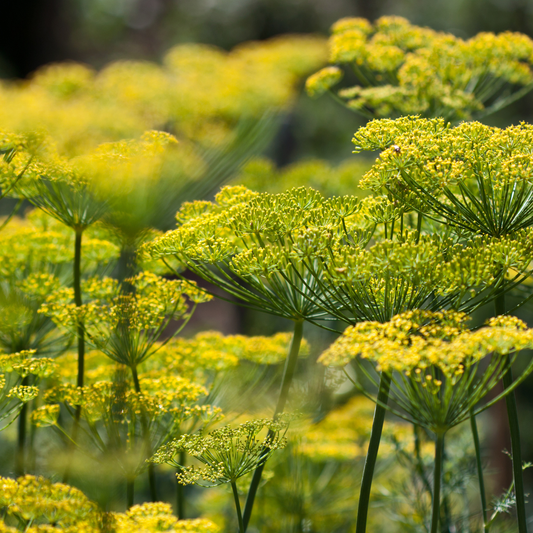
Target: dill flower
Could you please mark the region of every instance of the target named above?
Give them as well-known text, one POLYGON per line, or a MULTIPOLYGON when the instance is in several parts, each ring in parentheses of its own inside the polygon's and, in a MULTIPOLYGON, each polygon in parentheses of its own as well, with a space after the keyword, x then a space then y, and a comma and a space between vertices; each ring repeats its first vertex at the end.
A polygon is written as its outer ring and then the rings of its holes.
MULTIPOLYGON (((311 321, 323 319, 327 316, 314 299, 306 296, 320 289, 309 265, 298 256, 297 250, 301 246, 309 250, 316 244, 324 248, 344 237, 347 221, 358 209, 357 198, 325 199, 315 190, 299 188, 280 194, 257 194, 241 186, 224 188, 217 196, 215 202, 196 202, 184 205, 177 216, 181 226, 145 245, 142 252, 149 257, 160 258, 173 255, 188 268, 241 300, 244 304, 270 313, 297 321, 304 318, 311 321)), ((318 258, 313 265, 319 272, 321 268, 318 258)))
POLYGON ((265 462, 274 450, 282 448, 286 445, 285 433, 288 426, 287 418, 283 417, 277 420, 261 419, 250 421, 235 427, 227 426, 220 429, 216 429, 207 434, 202 433, 183 435, 159 449, 150 460, 157 464, 165 463, 181 469, 177 475, 178 481, 183 484, 196 484, 204 486, 213 486, 229 483, 234 483, 241 477, 252 471, 265 462), (182 467, 176 458, 181 452, 185 452, 191 455, 203 465, 199 468, 194 466, 182 467), (260 434, 265 430, 269 430, 266 438, 260 438, 260 434))
POLYGON ((131 294, 119 294, 117 282, 108 278, 87 280, 83 285, 85 292, 91 299, 89 303, 78 306, 72 303, 72 290, 65 289, 52 294, 41 308, 41 312, 51 316, 56 323, 73 332, 82 322, 88 341, 114 361, 129 367, 135 372, 138 365, 158 350, 157 343, 170 320, 181 320, 184 324, 189 319, 197 304, 207 301, 211 298, 191 283, 166 279, 145 272, 129 280, 136 291, 131 294), (190 310, 187 299, 194 304, 190 310))
POLYGON ((97 531, 99 526, 100 514, 96 505, 88 500, 86 496, 76 488, 60 483, 52 483, 49 479, 27 475, 16 480, 8 478, 0 478, 0 507, 3 508, 6 523, 16 525, 23 524, 29 531, 31 525, 52 526, 63 529, 76 528, 80 531, 97 531))
POLYGON ((361 186, 376 191, 385 189, 406 206, 411 207, 412 198, 417 197, 416 210, 467 233, 499 237, 529 227, 532 223, 532 192, 530 176, 530 145, 533 132, 532 127, 524 123, 504 129, 486 126, 477 122, 448 127, 442 119, 423 119, 416 117, 406 117, 396 120, 374 120, 356 133, 353 140, 356 152, 363 150, 383 150, 375 165, 361 180, 361 186))
POLYGON ((427 117, 441 116, 450 121, 469 120, 475 116, 485 116, 498 110, 529 92, 533 79, 532 64, 533 41, 523 34, 508 32, 497 34, 483 32, 467 40, 410 24, 406 19, 395 15, 378 18, 373 25, 361 18, 343 18, 332 26, 332 34, 329 40, 330 64, 307 79, 306 86, 308 94, 315 97, 330 91, 346 103, 347 107, 369 118, 405 115, 417 113, 427 117), (351 70, 357 80, 356 85, 339 89, 335 87, 343 77, 346 70, 351 70))
MULTIPOLYGON (((373 372, 365 363, 370 361, 376 372, 383 372, 392 377, 391 399, 400 410, 392 410, 411 421, 439 434, 469 418, 471 411, 492 389, 507 370, 507 356, 511 357, 511 363, 516 360, 520 351, 532 348, 533 334, 520 320, 509 317, 502 317, 475 331, 469 331, 466 326, 468 317, 464 313, 450 312, 411 311, 396 316, 389 323, 364 322, 351 327, 321 355, 320 362, 326 365, 341 366, 358 357, 362 371, 374 381, 373 372), (483 360, 485 365, 482 371, 480 365, 483 360)), ((499 398, 508 393, 518 385, 533 368, 530 363, 524 372, 499 398)))
POLYGON ((152 532, 162 532, 166 531, 174 533, 218 533, 219 529, 214 523, 206 519, 179 520, 172 514, 172 510, 170 504, 159 502, 132 506, 124 513, 112 513, 110 518, 112 526, 117 533, 128 533, 133 531, 152 532))
POLYGON ((1 430, 14 421, 26 403, 38 396, 39 392, 38 384, 41 379, 48 377, 55 372, 56 368, 54 361, 48 358, 33 358, 35 350, 28 350, 0 356, 0 422, 7 421, 1 430), (26 379, 29 375, 33 378, 31 383, 26 379))
POLYGON ((188 421, 207 426, 221 417, 221 409, 205 404, 204 399, 208 391, 203 386, 185 378, 169 375, 157 377, 141 377, 139 381, 140 391, 135 390, 132 383, 119 372, 114 373, 114 381, 98 381, 81 388, 68 384, 59 384, 48 389, 44 395, 45 404, 32 413, 33 423, 40 427, 50 426, 60 433, 66 435, 65 419, 58 420, 60 403, 74 419, 79 408, 81 425, 85 436, 79 435, 74 442, 90 456, 96 457, 99 462, 109 457, 121 470, 127 479, 135 479, 147 466, 145 461, 150 452, 181 433, 183 424, 188 421))

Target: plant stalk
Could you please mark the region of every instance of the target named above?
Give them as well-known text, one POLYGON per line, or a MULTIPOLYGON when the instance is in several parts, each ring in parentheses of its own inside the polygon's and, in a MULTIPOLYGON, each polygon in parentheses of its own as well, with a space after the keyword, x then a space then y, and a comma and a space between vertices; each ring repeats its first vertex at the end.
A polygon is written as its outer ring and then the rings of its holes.
POLYGON ((126 482, 127 502, 127 509, 131 508, 133 506, 134 502, 134 478, 128 477, 127 478, 126 482))
MULTIPOLYGON (((303 320, 295 320, 293 336, 285 365, 280 392, 274 415, 274 419, 283 413, 288 397, 288 395, 296 367, 301 343, 303 335, 303 320)), ((255 469, 249 489, 244 509, 243 520, 244 527, 243 532, 245 532, 249 524, 257 491, 260 483, 265 462, 264 462, 255 469)), ((270 430, 267 437, 272 436, 270 430)))
POLYGON ((245 528, 239 500, 239 497, 235 481, 231 481, 231 485, 234 497, 235 504, 237 517, 238 518, 239 528, 239 533, 245 533, 245 528))
MULTIPOLYGON (((76 307, 82 306, 81 285, 81 261, 82 239, 82 230, 76 230, 75 237, 74 270, 73 268, 74 288, 74 298, 76 307)), ((78 364, 77 387, 83 387, 84 383, 85 351, 84 329, 83 324, 78 324, 77 330, 78 348, 78 364)), ((81 411, 81 406, 79 405, 76 409, 75 421, 79 422, 81 411)))
MULTIPOLYGON (((177 505, 177 513, 178 519, 182 520, 185 519, 185 494, 184 487, 181 483, 177 483, 177 495, 176 493, 177 499, 176 503, 177 505)), ((179 464, 185 467, 186 456, 185 452, 181 451, 179 455, 179 464)), ((178 472, 182 469, 178 469, 177 473, 178 472)))
MULTIPOLYGON (((28 409, 28 404, 24 402, 17 421, 17 427, 18 431, 17 438, 17 447, 15 463, 15 473, 16 477, 23 476, 26 472, 25 456, 26 448, 27 421, 28 409)), ((29 385, 29 376, 27 376, 22 380, 22 385, 29 385)))
MULTIPOLYGON (((511 449, 514 485, 515 487, 517 520, 519 533, 527 533, 527 526, 525 504, 525 495, 523 478, 522 461, 519 424, 515 392, 516 391, 512 391, 505 396, 509 425, 511 441, 511 449)), ((507 355, 506 368, 507 369, 502 379, 504 390, 512 386, 513 382, 510 355, 507 355)), ((496 317, 505 313, 505 293, 501 290, 495 300, 495 307, 496 317)))
POLYGON ((485 487, 484 483, 480 444, 475 415, 471 412, 470 421, 475 450, 479 489, 481 501, 483 522, 483 529, 484 533, 489 533, 489 525, 487 519, 487 505, 485 487))
MULTIPOLYGON (((150 496, 152 502, 158 501, 157 494, 155 472, 155 464, 150 462, 148 465, 147 472, 149 484, 150 496)), ((143 409, 141 416, 141 426, 142 426, 146 457, 149 458, 152 454, 149 434, 148 429, 148 424, 146 418, 146 414, 143 409)), ((135 366, 131 366, 132 375, 134 383, 134 386, 136 393, 141 394, 140 382, 138 376, 137 369, 135 366)))
POLYGON ((371 488, 382 432, 386 411, 384 405, 387 404, 391 381, 391 376, 385 373, 381 373, 378 393, 368 449, 365 461, 359 497, 356 527, 356 533, 365 533, 366 529, 371 488))
POLYGON ((440 509, 440 496, 443 461, 444 437, 444 433, 438 433, 435 448, 434 473, 434 483, 432 507, 432 515, 430 533, 438 533, 440 509))
MULTIPOLYGON (((75 231, 74 262, 73 267, 73 278, 74 298, 76 307, 82 307, 81 284, 81 262, 82 240, 83 230, 78 228, 75 231)), ((77 368, 77 387, 80 388, 84 386, 85 349, 84 326, 80 322, 77 327, 78 355, 77 368)), ((76 406, 72 431, 71 439, 74 443, 77 437, 82 408, 81 404, 76 406)), ((68 484, 73 456, 73 449, 71 444, 70 447, 67 463, 63 477, 63 482, 68 484)))

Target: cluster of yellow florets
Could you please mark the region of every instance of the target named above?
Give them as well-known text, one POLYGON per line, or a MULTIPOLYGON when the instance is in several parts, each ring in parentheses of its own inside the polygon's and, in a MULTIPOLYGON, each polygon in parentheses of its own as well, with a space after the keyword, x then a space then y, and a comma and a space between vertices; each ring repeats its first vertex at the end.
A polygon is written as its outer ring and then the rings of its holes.
POLYGON ((199 533, 218 533, 219 529, 211 521, 203 519, 187 520, 179 520, 174 516, 170 505, 162 502, 148 503, 134 506, 124 513, 104 513, 77 489, 61 483, 54 483, 42 477, 26 476, 16 479, 0 478, 0 509, 2 509, 2 522, 0 522, 0 531, 8 533, 19 531, 16 526, 24 525, 27 533, 43 533, 55 531, 90 533, 98 533, 104 530, 110 530, 120 533, 138 532, 199 533))
POLYGON ((526 35, 508 32, 500 34, 481 33, 468 40, 412 25, 405 19, 394 15, 378 18, 374 26, 364 19, 356 18, 343 19, 334 24, 329 42, 331 65, 319 71, 307 79, 307 91, 313 97, 334 89, 350 108, 367 116, 389 116, 419 113, 428 116, 442 116, 452 120, 470 118, 477 112, 486 111, 487 102, 495 109, 506 101, 500 92, 501 85, 506 83, 512 86, 527 86, 533 82, 533 42, 526 35), (357 78, 357 85, 339 90, 334 88, 344 76, 343 66, 351 67, 357 78), (496 103, 492 101, 496 94, 496 103))

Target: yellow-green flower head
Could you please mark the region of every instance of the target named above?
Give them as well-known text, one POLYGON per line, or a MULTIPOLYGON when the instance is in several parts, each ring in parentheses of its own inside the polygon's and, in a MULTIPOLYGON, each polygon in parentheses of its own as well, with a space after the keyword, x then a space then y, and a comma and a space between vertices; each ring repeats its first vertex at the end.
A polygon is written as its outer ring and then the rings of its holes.
POLYGON ((299 88, 299 80, 323 65, 327 57, 326 43, 322 38, 310 36, 286 36, 257 43, 242 44, 230 53, 207 46, 181 45, 169 50, 162 65, 144 61, 121 61, 108 64, 97 74, 83 64, 70 63, 50 65, 41 69, 27 82, 18 84, 6 83, 0 85, 0 122, 13 131, 46 131, 55 141, 62 156, 71 157, 92 151, 98 144, 136 137, 144 131, 171 127, 179 137, 211 148, 222 145, 233 138, 236 126, 242 118, 258 120, 267 112, 284 110, 292 104, 299 88))
POLYGON ((180 533, 219 533, 219 529, 212 521, 205 519, 179 520, 173 515, 171 506, 166 503, 158 502, 156 503, 147 503, 133 506, 124 513, 112 513, 111 518, 113 530, 117 533, 128 533, 132 532, 145 533, 159 532, 180 533))
MULTIPOLYGON (((113 405, 121 405, 121 415, 127 414, 133 422, 136 416, 147 415, 154 424, 158 420, 171 415, 173 424, 178 425, 186 419, 202 414, 202 407, 198 405, 200 398, 207 395, 207 391, 204 387, 185 378, 167 375, 155 378, 142 377, 140 381, 141 392, 136 392, 129 383, 115 384, 111 381, 99 381, 82 388, 77 387, 72 384, 55 386, 46 391, 44 398, 48 404, 34 411, 34 422, 42 425, 56 423, 56 407, 58 402, 66 403, 72 406, 82 406, 83 410, 82 416, 92 422, 103 420, 119 424, 125 421, 121 419, 113 421, 113 414, 109 412, 113 405)), ((209 414, 206 410, 205 415, 211 414, 215 419, 221 411, 212 407, 209 414)))
POLYGON ((178 454, 185 451, 202 463, 202 467, 182 467, 177 475, 178 481, 183 484, 196 484, 204 486, 214 486, 232 482, 252 471, 267 460, 274 450, 282 448, 286 445, 285 433, 288 426, 288 417, 282 417, 277 420, 263 419, 253 420, 234 427, 228 426, 214 430, 207 434, 200 433, 183 435, 159 449, 150 461, 158 464, 166 463, 180 468, 178 454))
POLYGON ((61 483, 52 483, 49 479, 27 475, 16 480, 8 478, 0 478, 0 506, 4 508, 5 518, 8 522, 20 520, 26 522, 53 526, 59 530, 67 529, 71 527, 79 527, 81 531, 96 531, 98 527, 100 516, 97 506, 89 500, 82 492, 77 489, 61 483))
POLYGON ((84 92, 93 84, 95 72, 89 67, 82 64, 71 62, 73 63, 60 63, 48 65, 38 70, 32 78, 31 83, 32 86, 43 89, 51 95, 60 99, 67 100, 84 92))
POLYGON ((38 384, 41 379, 49 377, 57 371, 56 362, 48 358, 34 358, 35 350, 27 350, 14 353, 0 355, 0 421, 3 422, 7 420, 7 424, 0 429, 5 429, 9 423, 15 420, 14 415, 18 414, 23 405, 38 396, 39 392, 38 384), (22 379, 32 375, 32 384, 28 385, 22 379))
MULTIPOLYGON (((160 347, 153 357, 143 363, 140 368, 141 376, 145 375, 154 378, 170 372, 174 372, 179 375, 202 383, 207 382, 211 374, 233 368, 238 365, 240 361, 250 361, 254 363, 267 365, 282 363, 285 359, 292 335, 288 333, 278 333, 269 337, 264 336, 224 335, 214 331, 200 332, 191 339, 176 337, 164 345, 160 347)), ((309 351, 309 344, 303 339, 300 351, 300 356, 306 356, 309 351)))
POLYGON ((245 303, 274 314, 294 319, 308 318, 317 319, 326 315, 305 293, 319 289, 315 277, 319 277, 322 267, 316 254, 317 250, 325 250, 344 239, 350 240, 357 227, 358 202, 356 197, 326 198, 316 191, 302 187, 278 194, 257 194, 240 187, 225 187, 212 203, 203 202, 186 205, 178 215, 181 226, 144 246, 145 255, 152 258, 162 258, 174 254, 178 261, 201 276, 236 296, 245 303), (315 258, 311 260, 311 267, 305 262, 313 251, 315 258), (228 277, 228 271, 237 278, 228 277))
POLYGON ((522 94, 516 86, 529 86, 533 81, 533 41, 525 35, 507 32, 501 34, 481 33, 468 40, 463 40, 452 35, 412 25, 405 19, 394 15, 379 18, 373 25, 361 18, 343 18, 333 25, 329 43, 331 65, 309 77, 305 88, 312 97, 333 89, 345 101, 348 107, 369 117, 376 116, 380 117, 420 113, 426 116, 443 116, 450 120, 468 119, 480 111, 487 113, 502 107, 522 94), (332 88, 342 79, 345 68, 351 68, 357 79, 357 85, 339 90, 332 88), (509 86, 512 97, 501 89, 505 85, 509 86), (481 84, 480 79, 491 80, 481 84))
POLYGON ((477 122, 465 123, 449 128, 442 119, 423 119, 416 117, 404 117, 397 120, 377 120, 360 129, 353 138, 356 153, 363 150, 383 150, 373 168, 361 179, 361 186, 376 191, 386 189, 404 206, 426 212, 430 217, 443 221, 469 233, 496 236, 502 236, 530 226, 533 222, 532 182, 533 168, 530 146, 533 139, 533 127, 524 123, 504 129, 486 126, 477 122))
MULTIPOLYGON (((527 329, 519 319, 503 317, 492 321, 486 326, 474 331, 467 330, 467 317, 464 313, 444 312, 411 311, 397 316, 387 323, 365 322, 352 326, 322 354, 319 360, 325 365, 344 366, 351 360, 358 358, 369 361, 374 365, 377 372, 383 372, 391 377, 394 384, 391 394, 394 402, 408 418, 436 432, 445 431, 468 417, 470 411, 496 384, 506 371, 506 360, 511 353, 511 362, 515 360, 519 351, 533 347, 533 330, 527 329), (480 364, 487 356, 491 357, 482 369, 480 364)), ((530 363, 519 379, 524 379, 533 368, 530 363)))
POLYGON ((74 305, 72 289, 62 289, 49 296, 39 311, 49 316, 58 324, 71 331, 75 331, 79 324, 83 323, 88 340, 96 348, 118 363, 135 367, 159 349, 156 344, 170 320, 187 321, 197 304, 209 301, 211 297, 193 283, 179 280, 168 280, 151 273, 144 272, 128 280, 135 289, 134 293, 121 295, 117 282, 109 278, 92 278, 83 283, 83 289, 91 301, 81 306, 74 305))

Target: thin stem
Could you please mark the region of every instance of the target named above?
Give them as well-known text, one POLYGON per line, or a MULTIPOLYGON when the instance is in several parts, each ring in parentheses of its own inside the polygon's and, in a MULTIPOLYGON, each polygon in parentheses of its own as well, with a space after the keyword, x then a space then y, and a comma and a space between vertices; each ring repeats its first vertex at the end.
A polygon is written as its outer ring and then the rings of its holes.
MULTIPOLYGON (((448 496, 445 492, 442 497, 442 501, 441 508, 442 506, 441 521, 442 526, 440 531, 443 533, 451 533, 451 521, 449 500, 448 496)), ((446 452, 445 445, 443 442, 442 453, 442 462, 444 466, 446 459, 446 452)), ((437 378, 442 379, 442 374, 437 378)))
MULTIPOLYGON (((16 477, 24 475, 26 467, 25 462, 26 434, 27 424, 28 404, 24 403, 20 412, 17 423, 18 427, 16 460, 15 467, 15 473, 16 477)), ((22 380, 22 385, 28 385, 29 381, 29 377, 27 376, 22 380)))
MULTIPOLYGON (((74 257, 73 272, 73 278, 74 298, 76 307, 82 307, 81 286, 81 261, 82 241, 83 229, 75 229, 75 236, 74 257)), ((78 389, 84 386, 85 350, 84 327, 82 323, 78 323, 77 330, 78 352, 78 362, 77 385, 78 389)), ((82 406, 80 404, 76 406, 72 431, 71 441, 75 442, 77 437, 81 415, 82 406)), ((67 483, 70 476, 70 472, 72 464, 73 447, 70 446, 67 463, 63 477, 63 482, 67 483)))
MULTIPOLYGON (((527 528, 525 504, 525 496, 523 478, 519 423, 515 393, 514 390, 505 396, 508 417, 511 441, 511 449, 513 472, 513 477, 515 488, 518 529, 519 533, 527 533, 527 528)), ((507 370, 502 379, 504 390, 513 385, 513 380, 510 355, 508 353, 506 364, 507 370)), ((495 311, 497 316, 505 313, 505 294, 502 290, 495 299, 495 311)))
POLYGON ((414 437, 415 450, 416 466, 416 470, 421 479, 425 489, 431 497, 432 493, 431 486, 429 481, 425 473, 424 465, 422 460, 420 446, 419 427, 415 424, 413 425, 414 437))
POLYGON ((435 448, 434 475, 434 484, 433 495, 431 524, 430 533, 438 533, 439 518, 440 510, 440 499, 441 483, 443 460, 444 437, 444 433, 438 433, 435 448))
MULTIPOLYGON (((177 513, 178 519, 182 520, 185 519, 185 495, 184 486, 178 482, 177 485, 177 513)), ((181 451, 179 455, 179 464, 185 467, 186 456, 185 452, 181 451)), ((178 469, 178 472, 182 470, 178 469)))
MULTIPOLYGON (((74 283, 74 298, 76 307, 82 306, 81 285, 81 261, 82 239, 82 230, 76 230, 75 238, 74 263, 73 273, 74 283)), ((78 364, 77 387, 83 387, 84 383, 85 349, 84 329, 83 324, 79 323, 77 328, 78 348, 78 364)), ((76 421, 80 420, 81 406, 78 406, 76 410, 76 421)))
POLYGON ((368 450, 365 461, 358 505, 358 510, 356 528, 356 533, 365 533, 366 528, 371 488, 381 437, 386 411, 385 406, 387 403, 391 380, 391 376, 385 373, 381 373, 378 393, 368 450))
MULTIPOLYGON (((511 448, 513 472, 513 476, 515 488, 518 529, 519 533, 527 533, 527 529, 525 503, 525 496, 523 479, 522 460, 519 425, 515 392, 511 391, 505 398, 509 423, 511 442, 511 448)), ((504 388, 510 387, 513 382, 512 373, 509 356, 508 357, 506 365, 508 369, 502 379, 504 388)))
POLYGON ((126 481, 127 503, 127 507, 128 509, 132 507, 134 503, 134 478, 128 477, 126 481))
POLYGON ((475 450, 478 479, 482 510, 483 524, 483 529, 484 533, 489 533, 489 525, 487 521, 487 505, 482 466, 480 444, 475 415, 471 411, 470 421, 474 444, 475 450))
POLYGON ((239 497, 235 481, 231 481, 231 485, 233 492, 236 510, 239 526, 239 533, 245 533, 245 528, 239 500, 239 497))
MULTIPOLYGON (((297 362, 303 334, 303 320, 295 320, 293 336, 288 356, 286 360, 285 365, 280 392, 274 415, 274 419, 283 413, 292 381, 297 362)), ((265 462, 264 462, 255 469, 249 489, 244 510, 243 519, 244 527, 243 531, 245 532, 249 524, 257 491, 260 483, 265 462)), ((269 432, 268 436, 274 436, 269 432)))
MULTIPOLYGON (((155 502, 158 501, 157 494, 155 472, 155 464, 150 462, 147 469, 151 502, 155 502)), ((149 436, 148 424, 146 418, 146 414, 143 409, 141 416, 141 423, 145 447, 146 457, 148 458, 152 455, 151 449, 150 434, 149 436)), ((138 376, 137 369, 135 366, 131 366, 132 376, 136 393, 141 394, 140 382, 138 376)))

